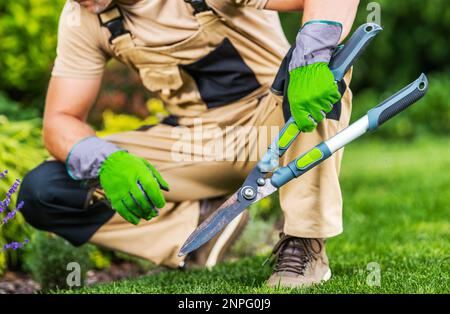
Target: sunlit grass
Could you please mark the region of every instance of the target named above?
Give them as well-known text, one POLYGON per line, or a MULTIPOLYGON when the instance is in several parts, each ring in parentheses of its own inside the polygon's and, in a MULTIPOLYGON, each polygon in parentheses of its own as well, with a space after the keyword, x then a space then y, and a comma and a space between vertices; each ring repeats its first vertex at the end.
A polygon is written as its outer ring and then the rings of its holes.
POLYGON ((271 272, 270 267, 261 267, 264 256, 248 257, 232 263, 223 263, 212 270, 180 271, 170 271, 137 279, 99 285, 74 291, 84 293, 356 293, 450 293, 450 139, 431 140, 427 138, 408 143, 395 143, 371 142, 368 137, 365 141, 350 145, 346 150, 341 178, 345 206, 344 219, 345 233, 328 241, 327 249, 333 272, 332 280, 315 288, 295 290, 274 290, 266 288, 264 284, 271 272), (369 263, 379 264, 381 277, 380 285, 368 285, 367 280, 372 278, 367 268, 369 263))

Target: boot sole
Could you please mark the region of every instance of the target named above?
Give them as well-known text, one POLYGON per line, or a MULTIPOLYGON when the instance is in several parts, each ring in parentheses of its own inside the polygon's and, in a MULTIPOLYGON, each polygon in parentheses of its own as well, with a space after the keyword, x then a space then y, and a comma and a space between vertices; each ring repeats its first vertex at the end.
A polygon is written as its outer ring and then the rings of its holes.
POLYGON ((308 288, 312 286, 321 284, 331 279, 332 273, 330 268, 328 268, 328 269, 319 282, 302 283, 288 282, 283 282, 283 278, 279 276, 277 280, 273 280, 272 277, 267 281, 266 282, 266 286, 277 289, 280 288, 308 288))

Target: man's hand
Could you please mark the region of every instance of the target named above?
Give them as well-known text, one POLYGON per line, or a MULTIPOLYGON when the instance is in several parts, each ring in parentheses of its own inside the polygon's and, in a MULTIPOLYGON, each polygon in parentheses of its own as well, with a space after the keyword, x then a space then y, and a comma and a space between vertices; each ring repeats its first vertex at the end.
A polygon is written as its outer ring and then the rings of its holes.
POLYGON ((318 123, 320 123, 333 108, 333 105, 342 97, 335 82, 333 75, 328 66, 332 54, 340 39, 342 31, 342 26, 339 22, 325 21, 308 21, 299 32, 296 43, 291 62, 289 66, 290 74, 290 78, 287 95, 290 105, 291 113, 299 129, 304 132, 309 132, 313 131, 318 123))
POLYGON ((99 174, 100 182, 108 199, 111 203, 112 207, 126 220, 137 225, 141 219, 149 220, 158 215, 157 208, 163 208, 165 205, 165 200, 163 195, 161 189, 168 191, 169 187, 167 183, 153 166, 147 160, 135 156, 124 151, 117 151, 106 158, 101 167, 99 174))
POLYGON ((113 209, 117 211, 125 220, 137 225, 141 219, 149 220, 158 215, 158 208, 165 207, 165 200, 163 195, 161 189, 168 191, 169 187, 167 183, 158 172, 147 160, 133 155, 113 144, 97 137, 92 136, 84 139, 75 144, 67 158, 66 163, 66 167, 69 175, 75 180, 86 180, 98 178, 107 198, 110 202, 113 209))
POLYGON ((335 48, 349 33, 355 18, 359 0, 267 0, 265 9, 281 11, 303 10, 303 26, 298 34, 292 59, 289 67, 290 75, 290 82, 287 96, 290 103, 292 115, 300 129, 305 132, 311 132, 318 123, 324 119, 326 114, 332 110, 332 105, 338 101, 341 97, 331 72, 328 67, 331 56, 335 48))

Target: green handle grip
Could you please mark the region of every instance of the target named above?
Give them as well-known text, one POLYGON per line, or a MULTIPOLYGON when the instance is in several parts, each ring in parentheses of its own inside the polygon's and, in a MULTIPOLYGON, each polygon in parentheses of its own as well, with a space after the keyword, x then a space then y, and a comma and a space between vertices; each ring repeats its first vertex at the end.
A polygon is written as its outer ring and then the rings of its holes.
POLYGON ((259 169, 263 172, 269 172, 278 167, 279 161, 279 157, 283 156, 283 155, 297 137, 300 132, 296 124, 295 120, 291 117, 286 123, 278 135, 269 147, 269 149, 263 157, 258 164, 259 169))
POLYGON ((331 156, 332 154, 326 144, 323 142, 318 145, 309 151, 288 164, 287 166, 277 169, 273 174, 271 180, 272 185, 278 188, 282 186, 293 179, 298 177, 305 173, 331 156))
POLYGON ((410 106, 424 96, 428 89, 428 81, 426 75, 422 73, 418 79, 384 101, 379 105, 368 111, 369 123, 369 130, 373 131, 381 125, 410 106))

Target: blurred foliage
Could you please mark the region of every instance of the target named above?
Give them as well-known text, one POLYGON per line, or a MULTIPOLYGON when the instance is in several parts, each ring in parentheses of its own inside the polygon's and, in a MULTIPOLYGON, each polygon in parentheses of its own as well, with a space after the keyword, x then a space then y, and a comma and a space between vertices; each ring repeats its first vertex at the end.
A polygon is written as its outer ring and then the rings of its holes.
POLYGON ((294 43, 296 36, 301 25, 301 13, 291 12, 283 12, 279 13, 281 23, 286 37, 290 43, 294 43))
MULTIPOLYGON (((16 179, 22 179, 25 174, 43 160, 46 155, 41 141, 40 130, 40 119, 36 119, 17 122, 11 122, 4 116, 0 114, 0 170, 8 169, 8 174, 4 179, 0 180, 0 197, 2 200, 7 191, 16 179)), ((14 219, 0 229, 0 243, 9 243, 13 241, 21 241, 25 238, 30 236, 31 229, 25 225, 22 215, 17 215, 14 219)), ((20 257, 23 250, 0 252, 0 261, 6 259, 11 268, 19 265, 20 257)), ((17 193, 13 195, 11 207, 15 206, 16 202, 17 193)))
MULTIPOLYGON (((410 139, 420 134, 429 132, 440 135, 450 135, 450 90, 450 70, 448 61, 450 56, 450 48, 448 43, 450 24, 450 7, 447 0, 422 1, 418 0, 400 1, 379 0, 381 11, 381 25, 384 29, 370 45, 355 65, 351 87, 355 95, 352 116, 354 120, 362 116, 369 109, 418 77, 420 73, 424 72, 428 75, 430 87, 426 97, 407 111, 394 119, 377 131, 378 136, 384 138, 397 138, 410 139)), ((293 42, 299 26, 299 15, 294 13, 281 13, 283 26, 289 41, 293 42)), ((373 1, 361 0, 354 28, 367 22, 369 12, 367 4, 373 1)))
POLYGON ((80 266, 81 284, 85 282, 87 272, 92 266, 90 255, 91 247, 87 245, 76 248, 62 238, 42 232, 36 232, 30 241, 29 248, 25 257, 25 267, 31 274, 35 280, 39 282, 43 290, 55 288, 68 288, 66 280, 67 276, 72 270, 67 270, 67 265, 72 262, 77 262, 80 266))
MULTIPOLYGON (((422 71, 427 73, 443 71, 450 74, 448 67, 449 48, 447 43, 450 26, 450 9, 445 0, 421 1, 417 0, 401 1, 380 0, 381 14, 381 24, 384 30, 374 41, 356 64, 352 84, 352 89, 356 96, 355 117, 361 112, 359 108, 369 108, 358 104, 362 102, 370 106, 382 97, 416 78, 422 71)), ((20 120, 38 116, 43 104, 42 98, 45 91, 45 86, 55 54, 57 31, 57 20, 65 0, 52 1, 48 0, 20 0, 12 2, 0 2, 0 69, 0 92, 0 113, 7 115, 11 119, 20 120), (8 97, 27 103, 31 100, 34 105, 23 111, 24 105, 8 101, 8 97)), ((88 120, 100 130, 104 124, 107 133, 124 130, 127 123, 130 130, 148 122, 119 115, 113 115, 112 112, 129 114, 147 120, 152 124, 156 121, 145 102, 152 96, 141 86, 139 77, 117 62, 112 62, 106 70, 102 92, 88 120)), ((424 127, 417 128, 419 124, 434 132, 447 133, 448 107, 446 99, 449 74, 443 74, 430 81, 432 89, 424 101, 431 110, 413 108, 389 127, 390 134, 407 138, 415 135, 424 127), (432 114, 438 119, 430 119, 432 114)), ((287 37, 292 43, 300 26, 301 13, 280 13, 281 21, 287 37)), ((367 21, 370 12, 367 6, 370 0, 361 0, 354 28, 367 21)))
POLYGON ((5 90, 16 99, 31 101, 35 97, 43 94, 49 73, 56 51, 58 17, 65 0, 16 0, 14 1, 0 1, 0 90, 5 90))
POLYGON ((38 109, 33 107, 25 108, 19 103, 11 100, 7 97, 4 93, 0 92, 0 114, 1 114, 7 117, 11 120, 24 120, 36 118, 40 116, 40 113, 38 109))
POLYGON ((135 256, 121 252, 117 251, 113 252, 113 257, 115 261, 124 261, 132 263, 137 266, 138 266, 139 270, 144 272, 148 272, 157 267, 157 265, 150 261, 146 259, 135 256))
MULTIPOLYGON (((375 88, 379 93, 393 84, 414 78, 421 72, 441 71, 448 66, 449 49, 448 42, 448 31, 450 27, 450 7, 447 0, 422 1, 418 0, 399 1, 378 0, 381 7, 381 24, 384 30, 365 52, 356 68, 353 89, 358 91, 366 87, 375 88)), ((27 102, 42 98, 49 73, 54 58, 57 39, 57 24, 59 15, 65 0, 16 0, 16 1, 0 1, 0 69, 0 90, 6 91, 10 97, 27 102)), ((300 13, 280 13, 281 20, 289 41, 293 41, 300 25, 300 13)), ((355 28, 366 21, 369 13, 367 5, 371 0, 362 0, 359 7, 355 28)), ((128 85, 136 80, 126 80, 126 76, 118 75, 113 80, 125 80, 122 84, 128 85)), ((136 89, 130 85, 124 89, 136 89)), ((110 75, 105 75, 105 80, 109 79, 110 75)))
POLYGON ((108 252, 97 247, 93 245, 88 245, 90 246, 89 257, 92 267, 99 270, 105 269, 109 269, 110 265, 111 265, 112 253, 108 251, 108 252))
MULTIPOLYGON (((384 29, 370 45, 356 64, 352 88, 355 92, 370 87, 380 93, 397 84, 402 84, 415 79, 422 71, 428 74, 434 71, 441 71, 449 68, 450 48, 448 44, 450 25, 450 7, 447 0, 436 0, 426 1, 416 0, 400 1, 378 0, 381 10, 381 25, 384 29)), ((299 27, 299 14, 293 13, 281 13, 281 19, 288 41, 293 42, 299 27)), ((374 2, 370 0, 361 0, 353 30, 367 21, 370 12, 367 5, 374 2)))
POLYGON ((147 118, 151 113, 148 108, 147 100, 152 98, 151 93, 141 84, 141 80, 138 74, 117 61, 113 60, 108 64, 104 74, 101 91, 95 106, 89 116, 89 122, 98 128, 102 128, 103 118, 103 114, 106 110, 110 110, 116 113, 121 113, 135 116, 142 119, 147 118))
MULTIPOLYGON (((426 133, 445 136, 450 134, 450 71, 448 72, 436 73, 428 76, 429 82, 429 88, 428 92, 424 98, 396 117, 381 127, 376 133, 378 137, 385 138, 410 139, 426 133)), ((362 116, 371 108, 387 98, 414 79, 413 77, 408 81, 396 82, 396 84, 386 89, 386 92, 380 94, 375 88, 367 89, 356 95, 353 104, 352 120, 355 120, 362 116)))
MULTIPOLYGON (((448 0, 436 0, 426 1, 416 0, 400 1, 378 0, 381 8, 381 25, 384 29, 372 43, 355 67, 353 89, 357 91, 367 87, 373 88, 380 93, 389 89, 394 85, 407 83, 418 77, 421 72, 429 74, 434 71, 441 71, 449 68, 450 48, 448 44, 450 24, 450 8, 448 0)), ((362 0, 360 4, 354 28, 367 21, 367 16, 370 12, 366 10, 369 0, 362 0)))
POLYGON ((152 98, 147 102, 146 106, 150 115, 145 119, 141 119, 137 117, 129 115, 123 114, 115 114, 112 110, 107 110, 103 113, 102 117, 103 123, 103 129, 96 133, 100 136, 104 136, 115 133, 126 131, 134 130, 144 125, 152 125, 157 124, 159 120, 157 116, 161 116, 166 115, 163 103, 160 100, 152 98))
MULTIPOLYGON (((7 265, 6 254, 2 253, 0 253, 0 278, 1 278, 7 269, 7 265)), ((4 246, 2 245, 6 244, 2 238, 0 238, 0 246, 4 246)))

